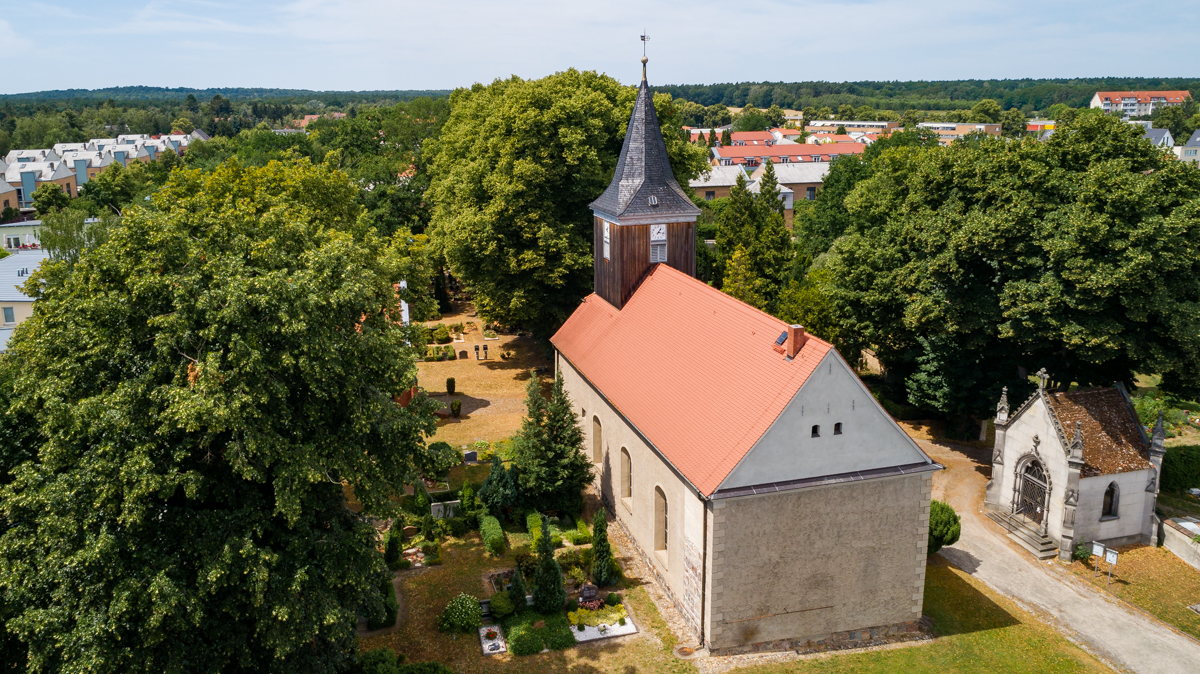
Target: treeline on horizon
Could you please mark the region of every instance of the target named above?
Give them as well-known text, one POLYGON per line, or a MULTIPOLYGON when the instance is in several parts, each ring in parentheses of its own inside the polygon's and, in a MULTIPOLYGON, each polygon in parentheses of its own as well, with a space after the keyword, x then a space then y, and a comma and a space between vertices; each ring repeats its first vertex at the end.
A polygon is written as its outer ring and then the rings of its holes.
POLYGON ((144 86, 124 86, 96 89, 66 89, 0 95, 0 104, 6 103, 18 109, 34 109, 47 105, 56 106, 60 109, 76 109, 99 106, 109 101, 128 106, 149 106, 185 102, 190 95, 199 100, 208 100, 216 95, 234 102, 269 100, 276 103, 304 104, 314 100, 335 108, 352 105, 375 104, 384 105, 407 101, 422 97, 441 97, 449 95, 450 90, 414 90, 326 91, 268 88, 171 88, 144 86))
POLYGON ((705 106, 720 104, 732 107, 752 106, 763 109, 775 105, 784 109, 800 109, 811 107, 867 106, 901 112, 908 110, 956 110, 970 107, 984 99, 996 100, 1005 110, 1015 108, 1027 114, 1045 110, 1059 103, 1075 108, 1087 107, 1096 91, 1149 90, 1188 90, 1195 96, 1200 90, 1200 78, 1077 78, 1059 79, 822 82, 752 82, 703 85, 677 85, 655 86, 656 91, 705 106))

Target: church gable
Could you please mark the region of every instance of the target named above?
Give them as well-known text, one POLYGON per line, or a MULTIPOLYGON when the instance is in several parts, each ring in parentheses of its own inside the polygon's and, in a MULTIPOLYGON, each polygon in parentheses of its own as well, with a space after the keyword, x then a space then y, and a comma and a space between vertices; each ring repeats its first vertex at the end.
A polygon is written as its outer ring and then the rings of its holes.
POLYGON ((864 473, 915 472, 932 468, 934 464, 878 404, 865 386, 836 351, 831 349, 763 435, 722 482, 715 496, 750 487, 833 476, 864 473))

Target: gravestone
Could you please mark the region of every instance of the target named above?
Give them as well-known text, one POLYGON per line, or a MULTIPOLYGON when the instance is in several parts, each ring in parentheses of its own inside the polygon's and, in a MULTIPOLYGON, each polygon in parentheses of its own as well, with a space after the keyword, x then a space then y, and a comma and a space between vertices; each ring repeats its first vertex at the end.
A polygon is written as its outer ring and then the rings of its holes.
POLYGON ((464 452, 463 458, 464 462, 477 462, 477 451, 473 450, 469 450, 464 452))
POLYGON ((455 517, 460 505, 460 500, 454 500, 452 501, 431 503, 430 507, 432 516, 436 519, 446 519, 455 517))
POLYGON ((595 585, 591 583, 586 583, 580 588, 579 597, 579 601, 591 601, 597 599, 599 594, 599 588, 595 585))
POLYGON ((402 532, 404 539, 410 539, 414 536, 419 532, 419 528, 411 525, 403 527, 402 532))
POLYGON ((465 350, 463 350, 459 352, 459 359, 464 360, 468 358, 468 352, 465 350))

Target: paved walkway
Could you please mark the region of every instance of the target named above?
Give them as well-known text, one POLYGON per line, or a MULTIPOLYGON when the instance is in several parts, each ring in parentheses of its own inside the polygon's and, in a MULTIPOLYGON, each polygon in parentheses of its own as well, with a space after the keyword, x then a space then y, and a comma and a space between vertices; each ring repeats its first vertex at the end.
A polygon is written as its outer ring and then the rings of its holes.
POLYGON ((1074 641, 1118 670, 1159 674, 1200 672, 1200 643, 1154 619, 1085 584, 1058 566, 1058 562, 1042 563, 1007 539, 1002 530, 984 516, 982 503, 991 452, 918 441, 922 448, 948 469, 935 474, 934 498, 949 502, 962 517, 961 541, 939 553, 957 566, 1044 619, 1074 641))

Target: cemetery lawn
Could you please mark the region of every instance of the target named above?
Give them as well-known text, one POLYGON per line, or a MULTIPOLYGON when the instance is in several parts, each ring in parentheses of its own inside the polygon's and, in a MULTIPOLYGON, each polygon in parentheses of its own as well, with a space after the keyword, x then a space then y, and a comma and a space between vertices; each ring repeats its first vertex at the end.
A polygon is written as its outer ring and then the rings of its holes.
POLYGON ((525 409, 525 389, 531 368, 546 367, 540 376, 544 392, 548 392, 553 376, 552 365, 543 346, 532 338, 500 333, 498 340, 484 340, 481 318, 469 316, 473 309, 470 304, 456 304, 457 311, 427 325, 475 322, 476 328, 465 333, 465 342, 451 342, 456 352, 467 351, 468 358, 451 361, 418 362, 419 385, 448 410, 452 400, 460 400, 462 407, 460 418, 439 417, 437 432, 427 442, 444 441, 457 448, 482 440, 493 443, 508 438, 518 432, 525 409), (490 351, 488 360, 475 360, 474 347, 486 345, 490 351), (455 396, 446 395, 446 380, 449 376, 455 378, 455 396), (501 351, 513 352, 513 358, 501 359, 501 351))
POLYGON ((1086 562, 1073 562, 1070 568, 1078 577, 1152 615, 1162 621, 1195 638, 1200 639, 1200 615, 1188 609, 1188 605, 1200 603, 1200 572, 1166 549, 1147 546, 1116 547, 1119 553, 1118 563, 1113 569, 1112 584, 1107 584, 1108 565, 1099 559, 1099 576, 1094 579, 1096 558, 1086 562))
MULTIPOLYGON (((453 635, 438 633, 435 620, 446 603, 461 591, 481 598, 489 594, 484 588, 485 572, 513 567, 512 551, 497 559, 485 556, 478 534, 472 532, 464 539, 447 539, 442 545, 442 564, 427 571, 402 572, 401 586, 405 607, 398 630, 361 641, 364 650, 386 646, 407 656, 407 662, 440 661, 459 672, 549 672, 634 674, 663 672, 683 674, 698 672, 694 664, 672 656, 676 640, 645 590, 634 578, 622 593, 641 634, 530 656, 481 656, 476 635, 453 635)), ((1108 672, 1104 665, 1046 625, 936 555, 928 563, 924 612, 933 619, 937 640, 890 649, 850 654, 829 654, 810 659, 736 669, 740 673, 782 674, 786 672, 1108 672)), ((547 623, 546 638, 558 626, 547 623)))

